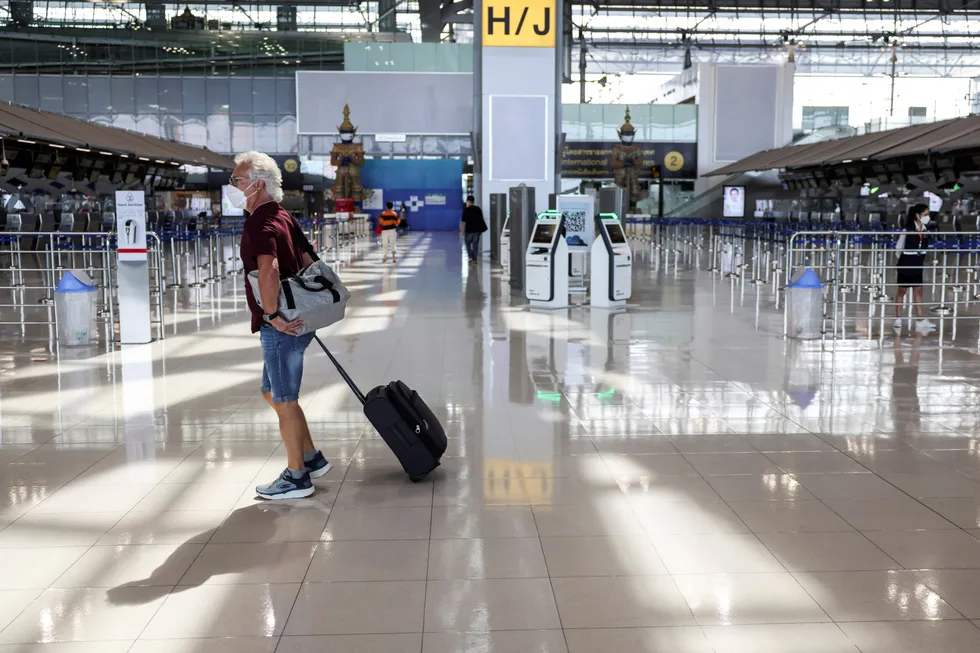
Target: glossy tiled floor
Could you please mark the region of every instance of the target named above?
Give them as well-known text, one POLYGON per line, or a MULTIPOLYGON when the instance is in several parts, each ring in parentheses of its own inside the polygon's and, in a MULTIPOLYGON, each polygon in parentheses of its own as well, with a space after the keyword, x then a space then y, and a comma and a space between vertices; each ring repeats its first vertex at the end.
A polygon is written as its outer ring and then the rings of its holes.
POLYGON ((466 269, 455 236, 410 236, 412 247, 392 270, 370 251, 352 259, 342 273, 356 294, 346 321, 330 330, 328 341, 364 386, 399 376, 419 389, 444 420, 451 439, 445 463, 428 483, 410 485, 321 353, 309 351, 303 404, 324 451, 336 466, 311 499, 281 504, 257 502, 251 488, 274 477, 284 464, 273 416, 257 394, 260 370, 258 342, 247 334, 241 296, 230 281, 217 291, 184 291, 171 298, 167 341, 109 354, 84 349, 51 355, 45 343, 5 333, 0 350, 0 653, 348 653, 816 653, 977 652, 980 643, 980 556, 980 366, 974 351, 938 347, 935 338, 840 346, 833 356, 773 336, 780 319, 730 302, 725 280, 687 271, 662 278, 643 252, 637 256, 635 310, 617 315, 584 309, 534 315, 517 304, 489 267, 466 269))

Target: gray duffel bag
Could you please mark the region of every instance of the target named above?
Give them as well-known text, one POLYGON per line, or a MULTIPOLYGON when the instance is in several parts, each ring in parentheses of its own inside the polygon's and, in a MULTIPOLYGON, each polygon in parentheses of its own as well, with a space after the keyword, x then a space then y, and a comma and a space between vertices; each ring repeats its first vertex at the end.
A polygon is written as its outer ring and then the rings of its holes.
MULTIPOLYGON (((303 326, 300 335, 331 325, 343 319, 350 292, 330 266, 321 260, 317 260, 294 276, 281 279, 278 306, 278 311, 286 321, 302 320, 303 326)), ((257 303, 263 309, 257 271, 247 273, 247 277, 257 303)))

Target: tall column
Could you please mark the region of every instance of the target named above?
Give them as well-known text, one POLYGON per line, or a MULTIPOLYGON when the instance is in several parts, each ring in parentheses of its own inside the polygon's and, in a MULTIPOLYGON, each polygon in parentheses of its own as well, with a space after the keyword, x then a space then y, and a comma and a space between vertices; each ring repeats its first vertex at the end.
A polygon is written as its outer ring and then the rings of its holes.
POLYGON ((548 195, 555 191, 557 133, 560 129, 560 107, 557 38, 561 28, 561 13, 556 11, 556 0, 476 0, 474 9, 477 14, 474 27, 479 37, 476 42, 474 83, 479 102, 478 122, 480 150, 479 187, 481 206, 488 207, 491 193, 507 193, 510 187, 523 183, 536 188, 536 211, 545 211, 548 195))

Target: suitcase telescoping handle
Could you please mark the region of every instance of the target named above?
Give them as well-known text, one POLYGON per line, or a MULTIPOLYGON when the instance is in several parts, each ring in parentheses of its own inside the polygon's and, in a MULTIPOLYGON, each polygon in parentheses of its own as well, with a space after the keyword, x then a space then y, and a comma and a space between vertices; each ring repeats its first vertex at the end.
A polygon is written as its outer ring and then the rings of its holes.
POLYGON ((353 392, 362 405, 366 404, 366 399, 364 395, 346 371, 335 358, 318 336, 314 333, 314 338, 329 358, 341 376, 353 392))

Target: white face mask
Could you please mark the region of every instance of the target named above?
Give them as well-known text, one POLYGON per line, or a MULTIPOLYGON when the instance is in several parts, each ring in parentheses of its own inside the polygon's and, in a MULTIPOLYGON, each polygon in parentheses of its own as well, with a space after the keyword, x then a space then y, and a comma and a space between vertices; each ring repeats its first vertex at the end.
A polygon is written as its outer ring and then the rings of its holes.
POLYGON ((623 133, 620 137, 622 142, 625 144, 631 144, 634 139, 634 134, 628 133, 623 133))
POLYGON ((925 216, 920 217, 920 221, 923 226, 925 226, 929 224, 931 220, 929 215, 925 215, 925 216))
MULTIPOLYGON (((243 209, 247 206, 248 196, 243 191, 234 186, 230 185, 226 187, 226 196, 230 204, 236 208, 243 209)), ((253 181, 246 189, 246 190, 256 183, 253 181)))

